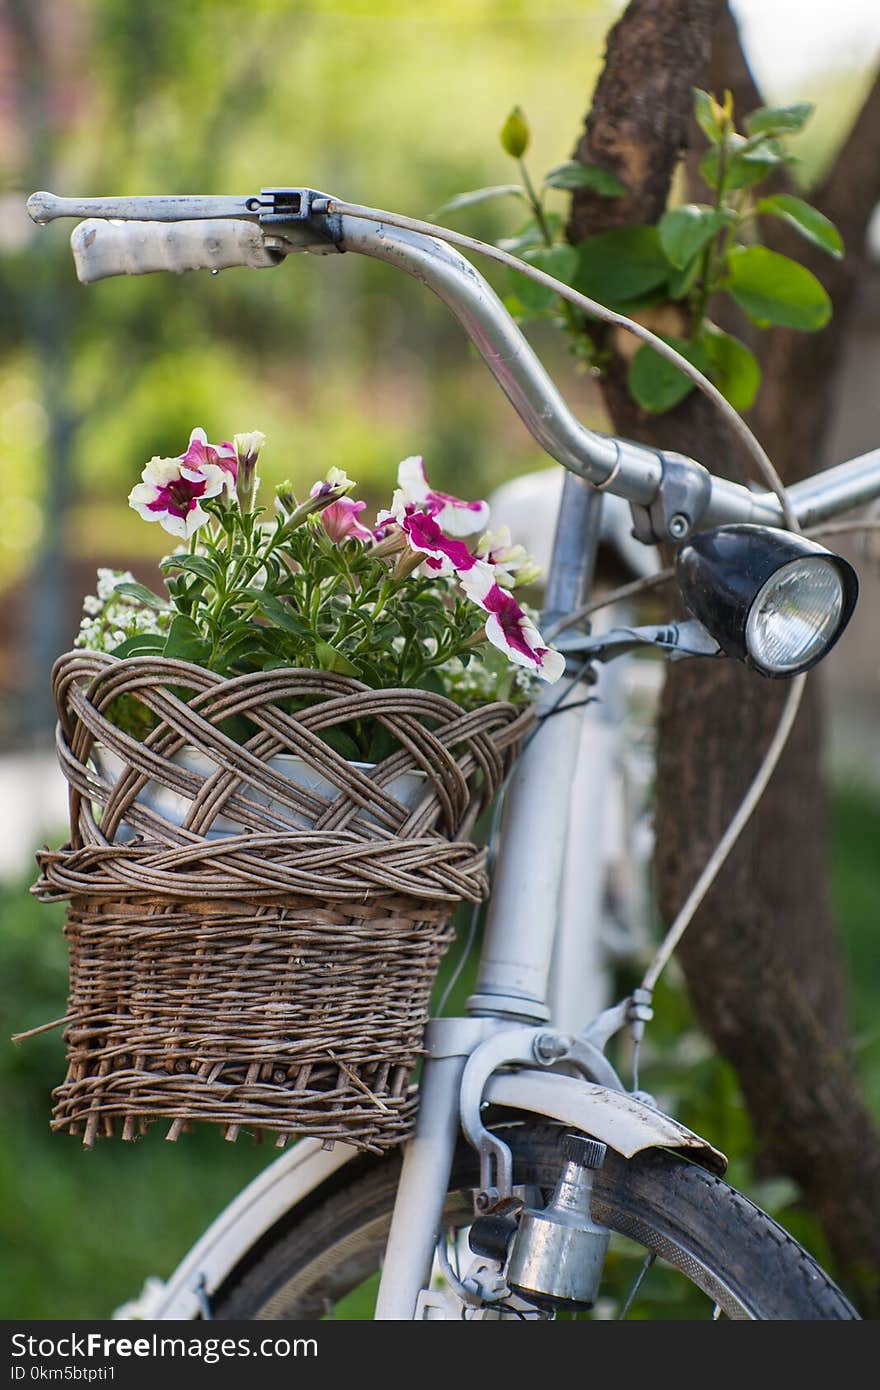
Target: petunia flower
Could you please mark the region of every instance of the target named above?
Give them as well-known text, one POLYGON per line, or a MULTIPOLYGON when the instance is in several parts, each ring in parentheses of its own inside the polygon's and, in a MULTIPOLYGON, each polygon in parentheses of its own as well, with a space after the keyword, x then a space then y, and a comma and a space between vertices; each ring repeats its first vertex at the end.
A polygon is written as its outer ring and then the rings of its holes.
POLYGON ((447 536, 441 528, 438 517, 423 511, 410 509, 402 518, 399 523, 413 551, 424 557, 425 568, 439 575, 464 574, 481 565, 491 577, 491 571, 488 565, 474 556, 463 541, 447 536))
POLYGON ((549 683, 557 681, 565 671, 565 659, 562 654, 546 646, 537 628, 509 591, 496 582, 491 567, 484 561, 479 561, 460 577, 462 586, 469 597, 488 614, 485 624, 486 636, 490 643, 506 654, 511 661, 529 669, 549 683))
POLYGON ((238 469, 238 456, 234 444, 228 441, 215 445, 208 443, 206 433, 203 428, 194 428, 191 433, 187 450, 181 457, 181 462, 189 467, 198 469, 208 466, 218 467, 226 474, 225 485, 228 495, 234 495, 238 469))
POLYGON ((188 539, 210 519, 200 504, 205 500, 217 496, 227 488, 228 470, 208 461, 197 465, 184 462, 184 458, 153 458, 142 471, 142 481, 134 486, 129 495, 129 504, 146 521, 158 521, 168 533, 188 539))
POLYGON ((347 497, 342 497, 337 501, 332 503, 321 511, 320 520, 331 539, 338 543, 348 538, 352 538, 368 542, 373 540, 373 534, 358 521, 358 515, 367 507, 364 501, 355 501, 347 497))
POLYGON ((469 536, 485 528, 489 519, 489 505, 483 500, 469 502, 431 488, 426 476, 422 456, 411 456, 400 462, 398 470, 398 486, 392 502, 391 513, 399 522, 410 507, 435 517, 441 528, 450 536, 469 536))
POLYGON ((541 576, 542 570, 521 544, 513 545, 509 528, 505 525, 494 531, 485 533, 475 546, 475 555, 493 566, 497 582, 509 589, 533 583, 541 576))

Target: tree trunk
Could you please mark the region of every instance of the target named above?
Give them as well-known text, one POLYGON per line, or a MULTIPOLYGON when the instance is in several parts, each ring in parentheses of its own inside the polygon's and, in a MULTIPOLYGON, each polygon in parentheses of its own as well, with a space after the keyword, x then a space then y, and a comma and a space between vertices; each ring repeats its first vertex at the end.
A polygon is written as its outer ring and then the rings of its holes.
MULTIPOLYGON (((768 1161, 797 1180, 821 1223, 844 1276, 867 1314, 880 1311, 880 1145, 851 1065, 844 977, 828 888, 825 803, 819 765, 821 723, 817 680, 812 677, 788 748, 761 804, 687 933, 679 952, 699 1019, 737 1074, 768 1161)), ((609 167, 629 189, 626 199, 602 199, 587 189, 574 194, 568 236, 575 242, 610 227, 656 221, 665 208, 672 173, 695 128, 690 119, 693 86, 734 90, 739 118, 760 102, 724 0, 633 0, 609 36, 606 60, 576 156, 609 167)), ((733 663, 686 662, 670 667, 662 698, 658 733, 656 878, 661 913, 672 919, 747 789, 778 720, 786 689, 733 663)), ((776 330, 755 336, 742 321, 725 326, 751 339, 765 373, 752 424, 786 481, 814 471, 870 211, 880 192, 880 92, 876 87, 815 203, 840 226, 849 252, 844 263, 832 262, 773 228, 762 227, 769 245, 797 256, 821 278, 834 302, 833 322, 818 335, 776 330)), ((740 477, 743 461, 718 415, 698 392, 659 418, 642 412, 628 395, 622 338, 606 334, 603 346, 611 353, 602 388, 617 433, 694 456, 717 473, 740 477)))

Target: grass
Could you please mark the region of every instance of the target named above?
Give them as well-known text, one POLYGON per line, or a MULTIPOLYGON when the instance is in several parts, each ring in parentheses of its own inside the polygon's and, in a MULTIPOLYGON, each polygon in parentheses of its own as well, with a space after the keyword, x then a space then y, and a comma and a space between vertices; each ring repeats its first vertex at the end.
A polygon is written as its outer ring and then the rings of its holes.
MULTIPOLYGON (((106 1141, 85 1152, 77 1139, 49 1133, 50 1092, 65 1072, 61 1033, 50 1033, 16 1046, 0 1045, 3 1141, 0 1151, 0 1319, 84 1319, 104 1317, 139 1290, 148 1274, 167 1276, 195 1238, 231 1197, 275 1156, 271 1148, 254 1146, 245 1136, 232 1146, 209 1128, 168 1145, 158 1131, 134 1144, 106 1141)), ((695 1030, 683 995, 674 985, 666 991, 662 1025, 663 1076, 677 1079, 676 1113, 688 1124, 706 1134, 732 1156, 732 1179, 781 1220, 822 1259, 826 1256, 821 1238, 790 1182, 755 1177, 753 1139, 734 1078, 695 1030)), ((852 984, 852 1009, 866 1094, 880 1113, 880 1038, 875 1025, 880 984, 880 954, 875 945, 880 792, 848 784, 834 798, 832 826, 833 881, 852 984)), ((66 953, 60 930, 62 909, 38 906, 21 885, 0 887, 0 1007, 7 1034, 46 1022, 62 1013, 66 987, 66 953)), ((359 1301, 339 1309, 342 1316, 357 1316, 359 1301)), ((462 981, 451 1006, 458 1007, 469 986, 462 981)))

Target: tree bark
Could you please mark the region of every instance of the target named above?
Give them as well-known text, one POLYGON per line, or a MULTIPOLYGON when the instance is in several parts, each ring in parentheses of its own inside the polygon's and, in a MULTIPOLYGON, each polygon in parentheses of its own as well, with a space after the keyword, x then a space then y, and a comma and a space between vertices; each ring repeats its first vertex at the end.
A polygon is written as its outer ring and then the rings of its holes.
MULTIPOLYGON (((755 1128, 769 1163, 798 1180, 827 1237, 843 1276, 868 1314, 880 1312, 880 1144, 851 1065, 844 977, 828 888, 825 802, 819 767, 821 723, 817 681, 812 677, 791 740, 761 804, 682 942, 679 954, 699 1018, 721 1053, 737 1070, 755 1128)), ((733 90, 740 116, 761 103, 724 0, 634 0, 609 35, 606 60, 575 156, 610 168, 628 188, 626 199, 601 199, 590 191, 574 193, 568 236, 575 241, 612 227, 656 221, 664 210, 674 169, 695 129, 690 118, 693 86, 733 90)), ((658 734, 656 880, 661 913, 672 919, 737 807, 778 721, 785 690, 733 663, 685 662, 670 668, 662 695, 658 734)), ((808 264, 833 297, 834 313, 830 326, 817 335, 778 330, 751 336, 764 376, 752 424, 786 481, 814 471, 849 306, 858 280, 867 218, 880 193, 880 90, 875 87, 843 151, 813 201, 840 226, 849 251, 844 263, 832 262, 774 225, 761 225, 768 243, 808 264)), ((640 411, 627 392, 625 344, 617 334, 606 336, 605 400, 617 433, 694 456, 717 473, 739 477, 743 460, 707 399, 697 392, 659 418, 640 411)), ((747 325, 728 325, 745 337, 747 325)))

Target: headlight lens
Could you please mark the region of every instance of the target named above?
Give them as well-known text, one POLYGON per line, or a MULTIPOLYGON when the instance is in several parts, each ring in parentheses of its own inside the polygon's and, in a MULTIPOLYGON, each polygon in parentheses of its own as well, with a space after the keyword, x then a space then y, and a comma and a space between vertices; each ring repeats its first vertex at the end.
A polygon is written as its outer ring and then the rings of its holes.
POLYGON ((837 633, 844 604, 844 592, 838 568, 832 561, 819 557, 809 556, 790 561, 770 576, 758 593, 748 615, 745 633, 746 646, 752 659, 767 672, 781 674, 798 669, 815 661, 837 633))

